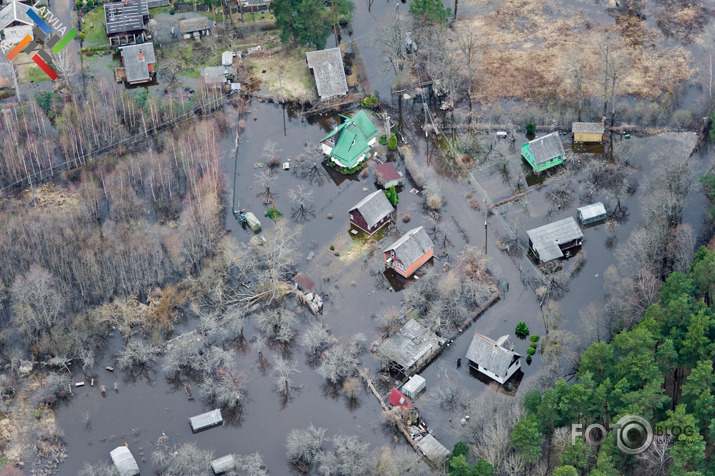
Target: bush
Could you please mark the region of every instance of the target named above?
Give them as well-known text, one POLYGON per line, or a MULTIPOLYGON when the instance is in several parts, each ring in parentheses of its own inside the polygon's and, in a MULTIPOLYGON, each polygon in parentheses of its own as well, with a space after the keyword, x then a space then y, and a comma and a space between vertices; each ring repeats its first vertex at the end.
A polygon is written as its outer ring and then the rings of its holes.
POLYGON ((365 98, 362 103, 362 107, 367 109, 371 109, 375 108, 378 102, 377 99, 373 93, 372 95, 365 98))
POLYGON ((283 215, 281 212, 274 208, 269 208, 264 214, 264 216, 268 217, 274 221, 276 221, 282 217, 283 215))
POLYGON ((387 145, 387 138, 386 134, 384 134, 380 136, 379 143, 382 145, 387 145))
POLYGON ((399 200, 396 190, 394 185, 387 190, 383 190, 383 191, 390 202, 393 206, 396 206, 399 200))
POLYGON ((529 335, 529 329, 525 322, 524 321, 520 321, 517 325, 515 329, 516 336, 517 335, 523 337, 529 335))
POLYGON ((537 345, 535 342, 533 342, 530 344, 530 348, 532 348, 536 349, 537 345))
POLYGON ((532 123, 527 123, 525 127, 527 135, 528 134, 535 134, 535 129, 536 131, 535 125, 532 123))
POLYGON ((334 245, 331 244, 329 248, 331 250, 329 251, 334 251, 335 249, 334 245))
POLYGON ((528 350, 527 348, 527 353, 529 356, 533 356, 536 352, 536 349, 531 347, 528 350))
POLYGON ((526 358, 526 362, 530 364, 532 361, 532 357, 531 355, 527 355, 526 358))
POLYGON ((397 138, 395 134, 394 133, 390 133, 390 138, 387 144, 389 150, 393 151, 397 149, 397 138))
POLYGON ((693 116, 691 112, 684 109, 680 109, 675 112, 672 117, 672 122, 677 128, 682 129, 690 127, 693 123, 693 116))
POLYGON ((531 335, 530 338, 531 342, 535 342, 534 343, 539 341, 539 336, 537 335, 531 335))

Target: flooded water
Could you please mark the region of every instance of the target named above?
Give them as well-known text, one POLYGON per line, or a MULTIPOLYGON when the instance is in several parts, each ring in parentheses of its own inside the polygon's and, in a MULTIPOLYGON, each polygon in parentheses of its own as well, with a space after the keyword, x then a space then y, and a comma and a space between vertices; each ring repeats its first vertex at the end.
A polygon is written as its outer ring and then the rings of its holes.
MULTIPOLYGON (((152 474, 150 456, 157 439, 165 433, 173 444, 195 442, 202 448, 213 450, 215 458, 228 453, 248 454, 259 450, 273 475, 290 473, 285 458, 285 440, 289 430, 313 425, 328 428, 328 434, 351 433, 370 443, 373 451, 384 445, 405 445, 403 438, 395 439, 382 429, 382 410, 374 397, 364 390, 355 406, 329 389, 300 349, 259 348, 250 340, 256 333, 249 321, 246 331, 249 348, 235 352, 235 365, 247 387, 248 401, 239 422, 193 435, 186 419, 209 409, 198 399, 189 402, 183 388, 173 387, 161 370, 133 379, 121 372, 94 370, 95 386, 79 388, 74 397, 57 410, 57 422, 64 432, 69 456, 60 468, 60 474, 76 474, 85 462, 108 461, 109 450, 126 443, 138 458, 142 474, 152 474), (292 381, 301 388, 286 405, 275 391, 270 371, 263 373, 257 364, 259 350, 272 363, 280 354, 297 362, 299 371, 292 381), (120 391, 101 396, 99 385, 112 389, 116 380, 120 391), (82 422, 85 413, 89 414, 89 426, 82 422)), ((328 326, 336 338, 349 340, 359 333, 366 335, 368 345, 380 335, 375 317, 389 307, 400 307, 403 293, 397 292, 384 275, 373 276, 366 270, 366 253, 354 244, 346 212, 375 188, 373 175, 344 177, 334 174, 320 184, 300 179, 293 164, 288 171, 278 169, 271 187, 276 208, 290 221, 290 189, 302 184, 313 192, 314 217, 304 223, 298 249, 297 271, 305 271, 330 298, 318 319, 328 326)), ((497 249, 496 220, 491 219, 485 235, 483 214, 471 208, 465 196, 469 185, 447 175, 435 175, 445 198, 440 222, 450 241, 435 242, 435 256, 447 253, 452 260, 468 244, 486 250, 498 283, 509 282, 509 291, 451 344, 422 374, 427 380, 427 389, 416 402, 437 439, 450 448, 457 440, 450 413, 440 407, 438 389, 451 381, 472 397, 485 390, 487 383, 469 374, 468 365, 456 366, 456 358, 464 358, 475 331, 493 337, 513 333, 516 322, 524 319, 533 333, 544 335, 537 297, 531 288, 522 284, 520 270, 506 253, 497 249)), ((237 111, 227 106, 230 129, 221 139, 222 165, 227 176, 226 223, 232 237, 246 242, 254 235, 235 222, 230 205, 255 213, 267 233, 276 225, 263 215, 266 209, 256 177, 266 141, 276 142, 282 162, 294 164, 298 156, 309 151, 341 120, 334 113, 307 119, 280 105, 253 101, 244 117, 247 126, 240 131, 236 156, 237 111), (232 187, 236 163, 235 196, 232 187)), ((376 20, 397 8, 406 14, 408 5, 377 1, 368 13, 366 0, 355 3, 353 34, 365 61, 371 86, 390 115, 402 125, 400 131, 414 151, 416 160, 423 166, 435 165, 437 151, 421 130, 422 107, 390 97, 390 77, 381 73, 385 66, 372 47, 369 34, 376 20)), ((604 224, 584 230, 585 267, 570 281, 570 291, 558 301, 565 315, 564 329, 578 331, 578 310, 591 302, 603 302, 603 271, 616 262, 612 248, 607 248, 604 224)), ((549 205, 545 192, 526 180, 532 191, 526 198, 493 210, 509 219, 523 216, 525 230, 575 214, 579 193, 575 193, 573 203, 547 217, 549 205)), ((414 186, 408 179, 399 197, 396 216, 411 215, 409 224, 398 219, 397 228, 375 246, 377 252, 406 230, 429 223, 423 213, 422 196, 408 192, 414 186)), ((632 140, 632 161, 646 171, 651 153, 668 147, 694 141, 684 133, 632 140)), ((494 201, 509 197, 514 191, 493 167, 475 175, 494 201)), ((639 192, 626 201, 630 216, 617 229, 616 242, 624 242, 640 221, 639 192)), ((698 232, 706 199, 696 191, 691 195, 684 217, 698 232)), ((707 143, 692 159, 699 171, 712 159, 707 143)), ((519 135, 513 151, 504 150, 508 161, 521 161, 518 151, 527 138, 519 135)), ((373 376, 378 366, 368 351, 361 356, 361 368, 368 368, 373 376)), ((525 379, 542 365, 539 352, 530 365, 522 365, 525 379)), ((583 160, 606 160, 599 151, 588 151, 583 160)), ((116 362, 108 355, 95 369, 111 366, 116 362)), ((517 351, 524 355, 529 343, 516 341, 517 351)), ((304 312, 300 328, 316 318, 304 312)), ((190 321, 181 326, 190 331, 197 323, 190 321)), ((407 177, 402 160, 394 164, 407 177)), ((117 335, 111 345, 116 350, 121 344, 117 335)), ((80 373, 74 380, 89 380, 80 373)))

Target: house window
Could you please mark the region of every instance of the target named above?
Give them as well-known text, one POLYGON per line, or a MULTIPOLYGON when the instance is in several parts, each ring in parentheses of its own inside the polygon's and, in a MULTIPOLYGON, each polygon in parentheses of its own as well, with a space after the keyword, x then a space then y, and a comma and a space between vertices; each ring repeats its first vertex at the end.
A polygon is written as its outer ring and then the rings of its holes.
POLYGON ((391 250, 391 256, 395 257, 393 256, 395 256, 394 250, 391 250))
POLYGON ((351 220, 353 219, 353 215, 351 213, 349 216, 351 220))

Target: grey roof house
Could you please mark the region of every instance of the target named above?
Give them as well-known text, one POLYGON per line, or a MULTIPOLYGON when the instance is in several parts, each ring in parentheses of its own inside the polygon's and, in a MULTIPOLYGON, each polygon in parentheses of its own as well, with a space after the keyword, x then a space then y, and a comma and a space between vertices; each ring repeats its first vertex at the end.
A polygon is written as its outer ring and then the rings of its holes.
POLYGON ((185 40, 193 37, 197 39, 203 36, 208 36, 210 33, 210 24, 209 19, 203 16, 197 16, 199 17, 190 18, 179 22, 179 29, 185 40))
POLYGON ((305 53, 308 66, 315 78, 318 95, 321 99, 326 99, 335 96, 342 96, 347 94, 348 89, 342 57, 341 48, 334 48, 309 52, 305 53))
POLYGON ((121 2, 109 3, 104 5, 105 21, 105 28, 107 36, 112 46, 122 46, 140 43, 144 41, 148 38, 146 33, 149 16, 147 0, 128 0, 121 2))
POLYGON ((513 344, 510 340, 508 335, 500 337, 496 342, 488 337, 476 333, 467 352, 467 357, 470 363, 470 367, 493 379, 502 384, 504 384, 520 367, 520 361, 521 355, 515 352, 513 344))
POLYGON ((396 333, 386 340, 380 346, 380 350, 391 362, 396 369, 406 373, 427 362, 439 351, 441 345, 444 341, 431 331, 420 324, 415 319, 409 319, 396 333))
POLYGON ((349 211, 350 221, 351 223, 369 234, 373 234, 380 228, 388 223, 394 211, 393 207, 382 191, 379 190, 369 195, 362 200, 349 211))
POLYGON ((122 60, 123 68, 119 68, 117 72, 117 79, 121 78, 122 73, 121 69, 123 69, 124 79, 129 85, 151 82, 155 75, 155 55, 152 42, 143 44, 127 46, 120 48, 120 52, 122 60))
POLYGON ((11 1, 4 7, 0 11, 0 30, 2 30, 6 41, 11 44, 18 44, 27 34, 34 38, 33 31, 34 23, 26 13, 30 7, 37 12, 37 10, 29 5, 15 1, 11 1))
POLYGON ((125 446, 119 446, 110 452, 110 455, 115 466, 121 476, 135 476, 140 474, 138 466, 136 461, 130 450, 125 446))
POLYGON ((383 251, 386 266, 392 268, 397 272, 405 277, 409 277, 423 264, 433 256, 433 243, 423 226, 420 226, 409 231, 383 251))
POLYGON ((529 246, 537 258, 543 262, 547 262, 556 259, 570 256, 571 252, 569 250, 582 244, 583 234, 575 220, 570 217, 534 229, 528 230, 529 246))

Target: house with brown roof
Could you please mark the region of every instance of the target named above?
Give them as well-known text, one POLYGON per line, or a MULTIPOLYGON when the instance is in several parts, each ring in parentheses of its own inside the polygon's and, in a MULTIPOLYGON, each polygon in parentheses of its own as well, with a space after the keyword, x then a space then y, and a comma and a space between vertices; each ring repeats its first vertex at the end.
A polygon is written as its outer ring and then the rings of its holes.
POLYGON ((409 277, 423 264, 433 257, 433 243, 423 226, 420 226, 409 231, 390 246, 383 251, 386 268, 392 268, 399 274, 405 277, 409 277))
POLYGON ((384 189, 389 189, 393 186, 397 187, 402 185, 402 176, 400 173, 391 162, 380 164, 374 166, 376 182, 384 189))
POLYGON ((379 190, 369 195, 362 200, 351 209, 349 211, 350 223, 371 235, 388 223, 393 215, 394 209, 385 195, 383 191, 379 190))

